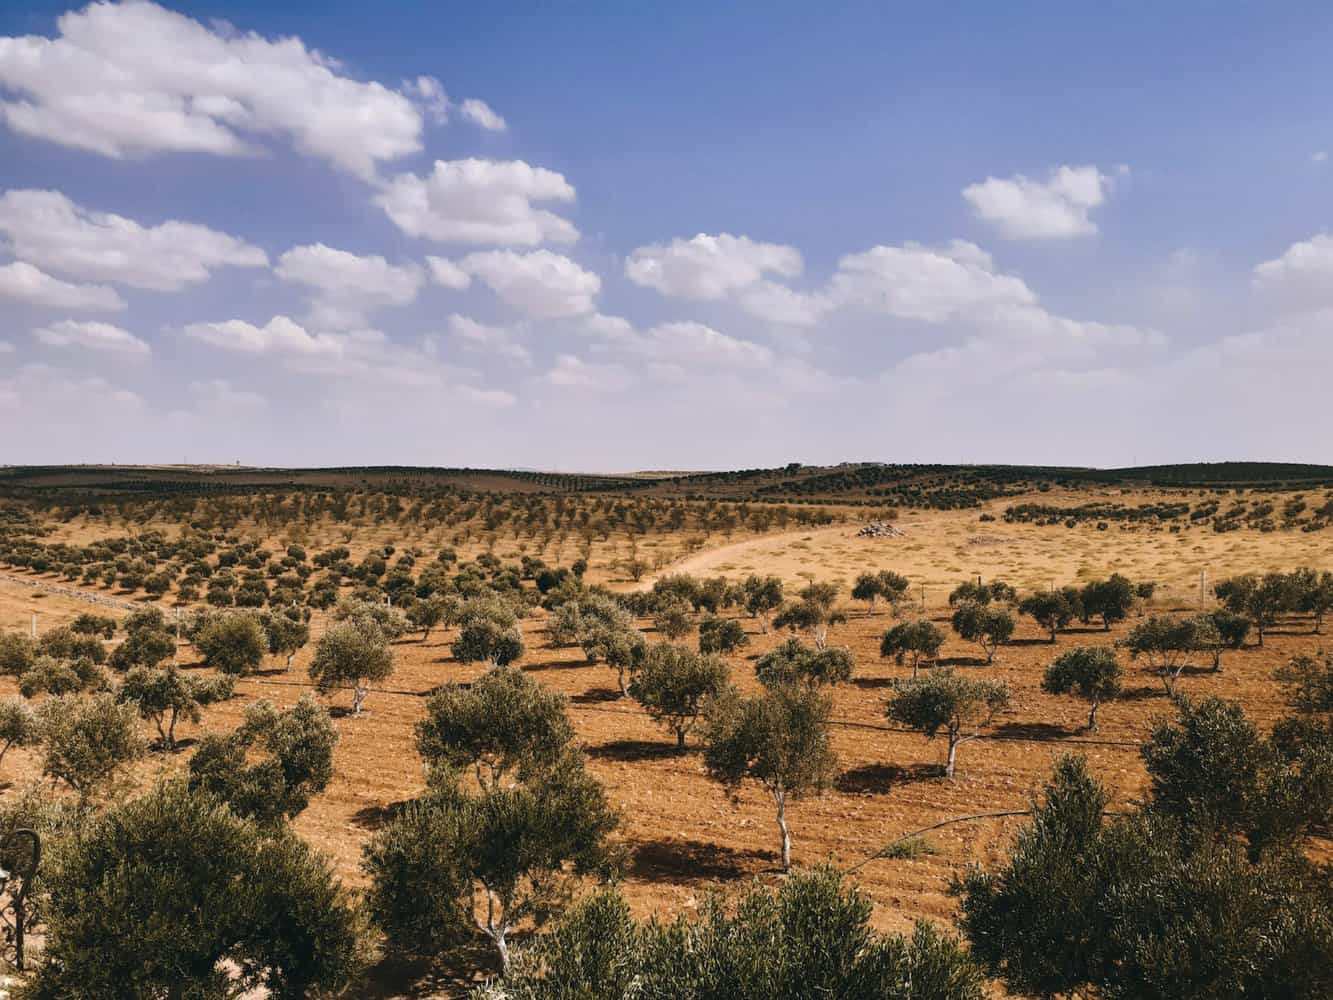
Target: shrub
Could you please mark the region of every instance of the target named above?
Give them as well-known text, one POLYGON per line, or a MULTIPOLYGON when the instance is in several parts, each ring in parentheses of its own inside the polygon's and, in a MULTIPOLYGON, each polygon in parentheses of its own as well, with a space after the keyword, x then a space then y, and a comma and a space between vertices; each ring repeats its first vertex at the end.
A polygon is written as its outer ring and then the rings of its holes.
POLYGON ((803 683, 811 686, 834 685, 849 680, 854 670, 854 661, 850 650, 840 647, 827 647, 822 650, 813 649, 793 638, 760 657, 755 664, 756 676, 765 687, 774 688, 793 683, 803 683))
POLYGON ((749 638, 738 620, 710 615, 706 615, 699 623, 699 652, 704 653, 732 653, 748 644, 749 638))
POLYGON ((325 789, 333 777, 333 753, 338 737, 327 711, 307 693, 292 708, 281 711, 265 699, 247 706, 242 724, 228 736, 211 735, 204 737, 190 760, 189 787, 207 793, 227 803, 235 814, 271 827, 295 816, 306 808, 311 798, 325 789), (250 763, 257 750, 261 755, 258 761, 250 763))
POLYGON ((289 1000, 344 989, 355 977, 365 956, 355 907, 324 861, 290 833, 265 834, 208 797, 194 794, 176 782, 108 810, 55 856, 45 875, 49 892, 46 958, 30 991, 33 997, 81 997, 102 1000, 130 997, 213 997, 262 988, 276 1000, 289 1000))

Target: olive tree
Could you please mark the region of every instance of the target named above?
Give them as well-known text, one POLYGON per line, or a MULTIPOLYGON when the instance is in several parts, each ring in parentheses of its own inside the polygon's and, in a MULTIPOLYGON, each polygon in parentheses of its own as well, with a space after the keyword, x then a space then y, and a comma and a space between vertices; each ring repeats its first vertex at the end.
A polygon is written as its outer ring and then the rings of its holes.
POLYGON ((43 962, 30 989, 33 997, 225 997, 262 994, 277 1000, 336 995, 353 983, 367 956, 355 905, 324 860, 288 831, 263 831, 214 800, 173 781, 94 817, 42 870, 47 892, 44 912, 48 925, 43 962))
POLYGON ((756 677, 765 687, 773 688, 792 683, 802 683, 810 686, 833 685, 849 681, 854 669, 854 660, 850 650, 844 647, 827 647, 822 650, 814 649, 793 638, 760 657, 755 664, 756 677))
POLYGON ((1320 572, 1307 568, 1295 571, 1292 575, 1295 610, 1312 615, 1312 630, 1316 635, 1321 632, 1324 619, 1333 608, 1333 572, 1327 570, 1320 572))
POLYGON ((0 763, 11 748, 33 746, 40 740, 41 732, 36 716, 24 701, 13 697, 0 701, 0 763))
POLYGON ((466 687, 449 684, 426 701, 427 717, 416 724, 417 749, 428 765, 456 769, 471 768, 482 791, 499 788, 512 773, 524 777, 547 770, 558 760, 573 737, 565 695, 547 689, 520 670, 496 666, 466 687))
POLYGON ((1162 680, 1168 696, 1174 697, 1177 681, 1193 654, 1218 648, 1222 642, 1217 630, 1208 616, 1177 618, 1153 615, 1136 624, 1127 637, 1119 643, 1130 652, 1131 660, 1143 657, 1162 680))
POLYGON ((333 754, 338 738, 328 711, 307 693, 290 708, 281 710, 265 699, 247 705, 241 725, 230 734, 204 736, 190 761, 189 786, 226 802, 235 814, 268 826, 280 824, 304 810, 312 797, 326 789, 333 776, 333 754))
POLYGON ((1111 625, 1125 620, 1133 609, 1137 598, 1136 590, 1130 580, 1121 574, 1112 574, 1108 579, 1092 581, 1085 585, 1080 596, 1085 621, 1097 616, 1102 619, 1104 630, 1110 631, 1111 625))
POLYGON ((636 629, 629 625, 620 627, 603 625, 585 632, 582 642, 584 652, 590 662, 602 661, 616 671, 618 686, 622 697, 628 696, 628 680, 642 666, 649 647, 643 635, 636 629))
POLYGON ((784 588, 781 578, 776 576, 767 576, 749 575, 741 585, 744 597, 744 607, 751 616, 757 618, 763 631, 767 633, 768 617, 782 605, 784 600, 784 588))
POLYGON ((38 717, 44 749, 43 773, 69 786, 84 804, 123 767, 142 756, 145 748, 137 730, 137 712, 133 706, 117 702, 115 695, 104 693, 85 698, 69 695, 52 697, 40 707, 38 717))
POLYGON ((781 842, 781 863, 784 870, 791 869, 791 840, 786 814, 787 802, 824 791, 836 770, 837 759, 830 745, 829 720, 831 705, 828 696, 816 689, 796 684, 775 688, 757 697, 744 699, 732 694, 717 699, 710 708, 706 730, 704 763, 709 776, 734 790, 747 779, 756 781, 769 792, 774 801, 781 842))
POLYGON ((200 720, 202 707, 230 698, 234 692, 234 678, 227 676, 212 678, 186 675, 169 664, 166 668, 136 667, 127 673, 117 692, 118 702, 134 704, 142 718, 153 721, 157 729, 162 747, 170 752, 176 748, 175 727, 180 717, 197 724, 200 720))
POLYGON ((1068 626, 1075 616, 1076 610, 1068 594, 1062 591, 1051 590, 1034 593, 1023 599, 1018 606, 1019 612, 1033 618, 1036 623, 1049 631, 1050 643, 1055 644, 1057 632, 1068 626))
POLYGON ((676 733, 678 749, 685 749, 686 735, 699 719, 709 702, 724 694, 729 686, 729 671, 725 663, 715 655, 695 653, 683 647, 667 644, 657 644, 649 647, 642 664, 630 681, 629 694, 642 705, 652 719, 676 733))
POLYGON ((372 917, 391 936, 409 947, 428 948, 456 936, 463 926, 472 925, 491 942, 502 970, 510 968, 509 936, 515 926, 528 920, 540 923, 560 910, 578 879, 588 874, 608 874, 617 860, 606 839, 619 822, 599 783, 586 771, 581 756, 568 752, 538 782, 488 790, 474 797, 449 788, 409 806, 367 844, 362 862, 371 882, 367 903, 372 917))
POLYGON ((110 653, 108 665, 117 671, 125 672, 134 667, 155 667, 176 653, 176 638, 164 628, 144 627, 128 631, 125 639, 110 653))
POLYGON ((965 603, 988 604, 992 603, 1011 604, 1017 600, 1017 593, 1012 586, 1002 581, 994 581, 984 585, 979 576, 976 581, 967 580, 960 584, 949 594, 948 602, 951 607, 965 603))
POLYGON ((244 675, 253 672, 262 662, 269 648, 269 640, 257 617, 248 613, 221 613, 213 616, 193 637, 192 641, 202 656, 204 663, 230 675, 244 675))
POLYGON ((321 695, 342 688, 351 688, 353 693, 352 714, 359 717, 362 703, 372 683, 385 680, 394 672, 394 659, 386 638, 374 622, 349 620, 333 626, 321 636, 308 669, 309 675, 321 695))
POLYGON ((1123 673, 1114 648, 1104 647, 1080 647, 1061 653, 1047 668, 1042 679, 1042 690, 1050 694, 1073 694, 1089 703, 1088 731, 1096 732, 1098 710, 1101 704, 1119 696, 1123 673))
POLYGON ((937 669, 920 679, 897 684, 885 710, 889 719, 922 732, 931 740, 942 731, 947 737, 947 755, 944 773, 947 778, 954 777, 956 752, 960 745, 980 737, 979 728, 992 720, 995 714, 1009 704, 1010 694, 1007 684, 1001 681, 966 678, 949 669, 937 669))
POLYGON ((266 640, 267 650, 272 655, 281 655, 285 657, 285 670, 290 671, 293 657, 310 642, 311 634, 309 624, 298 614, 283 611, 266 613, 260 620, 266 640))
POLYGON ((676 641, 687 635, 693 626, 692 607, 687 601, 674 597, 669 597, 658 602, 654 615, 654 629, 669 640, 676 641))
POLYGON ((852 599, 867 602, 867 616, 873 615, 875 602, 879 597, 891 604, 895 604, 903 598, 909 586, 909 581, 903 576, 892 571, 885 570, 878 572, 863 572, 856 578, 851 593, 852 599))
POLYGON ((731 653, 749 644, 749 639, 739 621, 731 618, 725 618, 714 615, 705 615, 699 622, 699 652, 704 653, 731 653))
POLYGON ((28 670, 18 678, 19 691, 26 698, 31 698, 43 693, 58 695, 87 691, 104 690, 108 686, 105 673, 90 660, 84 658, 62 660, 49 656, 39 656, 28 670))
POLYGON ((910 659, 912 667, 912 678, 917 679, 920 661, 936 659, 945 640, 945 633, 933 623, 923 619, 912 622, 901 623, 886 631, 881 640, 880 653, 881 657, 892 657, 900 666, 910 659))
POLYGON ((951 617, 952 627, 962 639, 976 643, 984 653, 988 664, 992 663, 997 648, 1012 637, 1015 627, 1015 623, 1009 611, 1000 604, 965 602, 956 607, 951 617))
POLYGON ((1245 614, 1253 622, 1258 646, 1263 647, 1265 632, 1278 623, 1282 614, 1295 608, 1296 598, 1291 578, 1287 574, 1273 572, 1260 576, 1248 574, 1221 581, 1215 587, 1215 594, 1232 613, 1245 614))

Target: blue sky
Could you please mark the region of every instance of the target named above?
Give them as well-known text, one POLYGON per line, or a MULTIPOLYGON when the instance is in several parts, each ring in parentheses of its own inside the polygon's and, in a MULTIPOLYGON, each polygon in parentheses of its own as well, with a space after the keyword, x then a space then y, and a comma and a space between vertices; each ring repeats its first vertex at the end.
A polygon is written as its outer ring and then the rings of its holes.
POLYGON ((1324 396, 1333 361, 1333 253, 1327 51, 1333 13, 1326 5, 1192 4, 859 5, 413 4, 289 3, 14 3, 0 8, 0 462, 238 460, 250 464, 396 463, 536 466, 561 469, 700 468, 851 459, 1095 464, 1252 458, 1333 461, 1324 396))

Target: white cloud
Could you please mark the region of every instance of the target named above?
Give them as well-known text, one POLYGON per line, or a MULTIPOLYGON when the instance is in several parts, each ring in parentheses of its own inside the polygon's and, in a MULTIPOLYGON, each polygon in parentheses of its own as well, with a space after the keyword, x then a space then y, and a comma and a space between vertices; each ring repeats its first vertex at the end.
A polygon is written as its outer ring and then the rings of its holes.
POLYGON ((398 227, 410 235, 446 242, 534 246, 544 242, 573 242, 579 231, 566 219, 534 204, 545 202, 571 203, 575 198, 575 190, 561 174, 520 161, 465 160, 436 162, 429 175, 401 174, 389 181, 375 200, 398 227))
POLYGON ((561 388, 578 389, 600 392, 621 392, 635 384, 635 379, 624 367, 617 364, 599 364, 586 362, 574 355, 562 354, 556 357, 555 365, 541 379, 547 383, 561 388))
POLYGON ((515 340, 511 332, 503 328, 483 324, 465 316, 454 314, 449 317, 449 329, 453 336, 463 344, 465 349, 478 353, 495 355, 526 365, 532 365, 532 356, 529 350, 515 340))
POLYGON ((827 296, 820 294, 805 294, 774 282, 763 281, 741 293, 738 301, 742 309, 753 316, 769 322, 794 326, 814 326, 825 316, 832 306, 827 296))
POLYGON ((144 402, 136 393, 114 385, 100 376, 80 374, 59 367, 42 364, 26 364, 9 377, 0 377, 0 402, 7 402, 22 410, 29 419, 35 418, 82 427, 85 435, 105 428, 114 414, 138 411, 144 402))
POLYGON ((695 322, 672 322, 653 327, 639 336, 632 346, 634 352, 661 364, 686 368, 725 368, 758 369, 769 365, 774 359, 773 352, 764 346, 729 336, 703 324, 695 322))
POLYGON ((426 261, 435 284, 454 290, 464 290, 471 284, 471 276, 454 262, 447 259, 435 256, 427 256, 426 261))
POLYGON ((1253 283, 1262 291, 1296 304, 1320 304, 1333 302, 1333 235, 1323 233, 1314 235, 1310 239, 1292 244, 1280 257, 1260 263, 1254 268, 1253 283))
MULTIPOLYGON (((250 153, 256 140, 273 135, 285 137, 300 151, 362 178, 373 178, 378 164, 421 149, 422 113, 415 101, 374 81, 357 81, 342 73, 338 63, 293 37, 270 40, 217 23, 213 29, 149 2, 97 3, 58 18, 59 37, 0 37, 0 88, 16 96, 0 103, 0 116, 16 132, 111 157, 186 151, 232 156, 250 153)), ((432 109, 432 94, 412 89, 432 109)))
POLYGON ((146 342, 120 327, 102 322, 63 320, 45 326, 34 331, 34 336, 45 345, 56 347, 73 347, 119 355, 128 358, 143 359, 151 353, 151 348, 146 342))
POLYGON ((1317 151, 1311 155, 1311 162, 1317 164, 1322 164, 1328 161, 1328 152, 1321 150, 1322 151, 1317 151))
POLYGON ((420 76, 413 80, 405 81, 402 91, 420 100, 423 107, 436 123, 443 124, 447 119, 451 103, 441 83, 437 78, 429 76, 420 76))
POLYGON ((462 116, 485 130, 500 132, 506 131, 507 124, 504 118, 498 114, 483 101, 473 98, 464 100, 460 106, 460 112, 462 116))
POLYGON ((196 397, 198 409, 203 412, 216 414, 226 417, 236 416, 236 411, 261 409, 266 406, 266 401, 262 395, 253 391, 235 388, 227 379, 215 379, 190 382, 190 388, 196 397))
POLYGON ((391 265, 383 256, 361 256, 319 244, 296 247, 282 254, 274 271, 283 280, 303 285, 314 290, 313 321, 319 326, 341 329, 365 326, 368 311, 376 307, 406 305, 415 299, 425 277, 416 265, 391 265))
POLYGON ((80 285, 65 282, 53 277, 25 262, 17 261, 0 267, 0 298, 32 306, 80 310, 123 310, 127 304, 114 289, 104 285, 80 285))
POLYGON ((262 267, 268 263, 264 251, 231 236, 199 225, 172 220, 149 228, 123 216, 86 210, 57 191, 11 190, 0 197, 0 229, 15 256, 34 265, 90 280, 111 281, 151 290, 172 291, 207 280, 212 269, 223 266, 262 267))
POLYGON ((668 296, 700 300, 717 300, 758 283, 767 273, 789 278, 799 275, 802 269, 801 255, 794 247, 755 241, 747 237, 723 233, 715 236, 701 233, 688 240, 676 239, 668 244, 651 244, 634 249, 626 262, 625 273, 630 280, 642 286, 651 287, 668 296))
POLYGON ((506 250, 471 253, 459 262, 461 269, 485 283, 503 300, 536 318, 554 318, 578 315, 594 310, 593 300, 600 291, 601 281, 595 273, 584 269, 567 257, 544 250, 522 253, 506 250))
POLYGON ((311 335, 300 324, 282 315, 274 317, 262 327, 240 320, 191 323, 183 331, 186 336, 231 352, 260 355, 339 356, 343 353, 342 340, 334 335, 327 334, 311 335))
POLYGON ((828 294, 835 304, 877 311, 899 318, 938 323, 993 306, 1035 304, 1036 296, 1021 279, 995 272, 990 256, 971 242, 955 241, 943 248, 931 248, 912 243, 896 246, 879 246, 842 258, 828 294))
POLYGON ((1098 228, 1089 217, 1089 212, 1103 203, 1113 184, 1113 178, 1093 166, 1060 166, 1050 172, 1044 181, 1032 179, 1021 174, 1008 178, 989 177, 984 181, 967 186, 962 193, 978 217, 997 226, 1003 235, 1012 239, 1061 239, 1096 233, 1098 228))

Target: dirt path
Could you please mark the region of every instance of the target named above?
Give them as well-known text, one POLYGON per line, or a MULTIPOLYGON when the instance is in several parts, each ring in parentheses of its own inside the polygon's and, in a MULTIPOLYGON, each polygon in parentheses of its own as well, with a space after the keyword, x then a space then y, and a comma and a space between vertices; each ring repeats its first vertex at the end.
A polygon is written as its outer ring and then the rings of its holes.
POLYGON ((646 577, 630 587, 631 592, 650 590, 658 578, 675 574, 714 575, 715 567, 738 561, 753 561, 792 542, 854 535, 857 526, 845 524, 821 528, 810 528, 760 535, 740 541, 701 550, 674 561, 655 574, 646 577))

